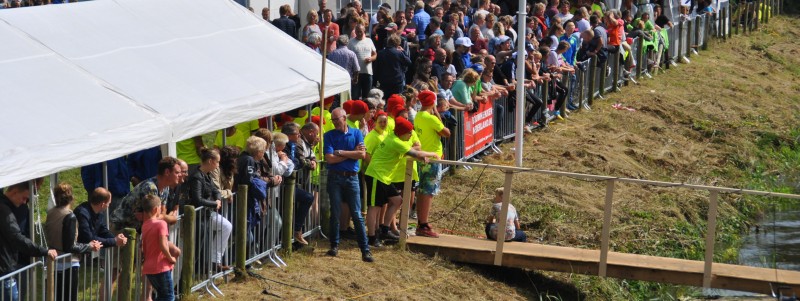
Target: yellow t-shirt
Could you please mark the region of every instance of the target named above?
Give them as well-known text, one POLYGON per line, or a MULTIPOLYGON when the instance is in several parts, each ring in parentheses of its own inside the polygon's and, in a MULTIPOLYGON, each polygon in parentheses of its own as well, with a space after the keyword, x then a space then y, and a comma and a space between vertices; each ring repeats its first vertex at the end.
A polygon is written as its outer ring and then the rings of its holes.
POLYGON ((388 131, 384 130, 381 134, 377 130, 373 129, 374 130, 370 131, 364 139, 364 141, 367 153, 371 155, 373 154, 380 142, 381 142, 386 138, 388 131))
POLYGON ((185 161, 188 165, 195 164, 201 164, 201 159, 195 147, 194 138, 189 138, 176 143, 176 152, 178 158, 185 161))
MULTIPOLYGON (((406 160, 404 157, 392 173, 392 177, 393 183, 404 182, 405 180, 406 160)), ((415 131, 412 131, 411 138, 407 141, 399 140, 405 144, 408 149, 412 149, 413 144, 420 141, 415 131)), ((412 179, 419 182, 419 177, 418 170, 417 161, 413 159, 412 164, 413 164, 412 168, 413 172, 412 175, 412 179)), ((394 136, 393 130, 390 135, 394 136)))
MULTIPOLYGON (((245 122, 235 125, 236 131, 234 135, 226 137, 226 145, 231 145, 239 147, 242 151, 246 149, 246 140, 250 137, 251 133, 259 128, 258 119, 253 121, 245 122)), ((222 148, 222 131, 218 131, 215 139, 214 146, 222 148)))
POLYGON ((360 126, 359 128, 360 122, 358 120, 354 121, 349 120, 351 119, 345 119, 347 120, 347 124, 351 127, 356 128, 354 129, 360 130, 360 126))
MULTIPOLYGON (((334 129, 334 125, 333 125, 331 117, 331 113, 327 110, 323 110, 323 133, 331 130, 334 129)), ((320 108, 318 107, 314 107, 311 112, 311 116, 319 116, 320 108)))
POLYGON ((429 113, 426 111, 422 111, 416 115, 414 123, 415 131, 419 137, 421 145, 421 150, 429 152, 434 152, 441 157, 443 153, 443 148, 440 137, 438 133, 444 129, 444 125, 440 119, 434 115, 429 113))
POLYGON ((405 154, 411 149, 411 145, 401 139, 392 133, 389 133, 383 141, 379 143, 374 152, 370 163, 365 174, 374 178, 387 185, 393 183, 394 173, 401 162, 405 162, 405 154))

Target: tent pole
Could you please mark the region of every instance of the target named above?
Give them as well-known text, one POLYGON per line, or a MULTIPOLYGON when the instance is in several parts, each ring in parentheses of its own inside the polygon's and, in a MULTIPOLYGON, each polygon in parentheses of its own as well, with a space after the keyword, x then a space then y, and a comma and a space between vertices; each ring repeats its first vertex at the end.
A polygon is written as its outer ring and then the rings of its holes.
POLYGON ((517 42, 516 81, 516 107, 515 144, 515 165, 522 168, 523 146, 524 121, 525 117, 524 110, 525 101, 524 74, 524 62, 526 51, 525 47, 526 13, 524 10, 526 5, 526 0, 519 0, 517 38, 517 42))
POLYGON ((324 132, 323 128, 324 122, 324 102, 325 96, 324 92, 325 88, 326 62, 327 51, 328 51, 327 47, 329 43, 328 38, 329 29, 327 26, 323 34, 323 40, 321 65, 321 73, 319 101, 319 143, 320 147, 318 148, 320 152, 318 158, 320 160, 324 161, 324 157, 323 153, 324 145, 323 136, 324 132))

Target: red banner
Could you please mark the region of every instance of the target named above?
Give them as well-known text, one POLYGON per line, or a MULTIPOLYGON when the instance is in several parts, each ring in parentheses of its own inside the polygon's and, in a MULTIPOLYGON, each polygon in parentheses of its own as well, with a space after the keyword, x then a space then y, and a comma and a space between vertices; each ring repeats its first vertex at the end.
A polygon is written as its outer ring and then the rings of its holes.
POLYGON ((480 150, 484 146, 493 141, 493 107, 492 102, 488 102, 484 103, 474 103, 479 106, 477 111, 472 113, 464 111, 464 157, 468 157, 480 150))

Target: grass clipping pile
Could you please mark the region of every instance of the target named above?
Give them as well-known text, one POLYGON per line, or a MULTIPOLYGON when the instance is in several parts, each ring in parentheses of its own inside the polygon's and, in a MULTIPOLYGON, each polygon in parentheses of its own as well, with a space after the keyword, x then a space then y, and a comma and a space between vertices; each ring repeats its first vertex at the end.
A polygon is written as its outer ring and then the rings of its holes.
MULTIPOLYGON (((608 94, 604 100, 596 100, 591 111, 573 114, 571 118, 526 137, 524 167, 696 184, 741 187, 748 184, 758 157, 757 141, 764 135, 786 140, 798 124, 800 108, 800 21, 796 18, 774 18, 761 31, 724 42, 712 41, 709 50, 691 58, 691 64, 683 64, 638 85, 625 87, 621 93, 608 94), (637 110, 618 110, 612 107, 616 102, 637 110)), ((688 288, 576 275, 505 270, 499 274, 495 268, 459 266, 417 255, 391 251, 376 251, 376 265, 362 264, 357 251, 347 247, 340 258, 333 259, 323 256, 326 242, 319 242, 320 248, 309 255, 296 254, 286 270, 268 269, 261 274, 318 291, 312 292, 270 282, 271 290, 287 299, 366 298, 370 300, 547 299, 566 299, 627 300, 666 294, 679 297, 694 292, 688 288)), ((702 260, 708 193, 692 190, 662 188, 618 183, 614 195, 611 246, 614 251, 702 260)), ((599 249, 605 190, 605 183, 529 174, 515 174, 512 201, 520 214, 522 227, 533 241, 545 244, 599 249)), ((435 198, 431 220, 437 229, 462 235, 481 236, 494 189, 502 186, 503 174, 487 169, 472 191, 481 169, 461 170, 443 180, 441 195, 435 198)), ((721 195, 718 242, 735 244, 737 234, 746 229, 751 208, 746 199, 736 195, 721 195)), ((513 165, 508 143, 503 148, 505 153, 485 158, 487 163, 513 165)), ((239 298, 258 295, 261 291, 228 286, 224 289, 239 298)), ((716 262, 736 260, 735 247, 717 251, 716 262)))

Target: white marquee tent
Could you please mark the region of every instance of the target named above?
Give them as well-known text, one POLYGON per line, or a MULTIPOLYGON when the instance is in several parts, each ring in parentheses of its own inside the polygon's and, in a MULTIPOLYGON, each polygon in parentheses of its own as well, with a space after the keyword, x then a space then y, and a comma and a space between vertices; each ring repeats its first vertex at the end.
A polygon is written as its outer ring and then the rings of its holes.
MULTIPOLYGON (((321 56, 262 20, 234 2, 226 0, 101 0, 76 3, 4 10, 0 11, 0 134, 0 187, 67 169, 108 160, 142 149, 177 141, 318 101, 321 72, 321 56)), ((349 75, 337 65, 327 63, 325 95, 332 95, 349 89, 349 75)))

